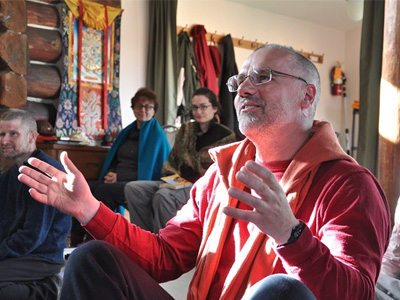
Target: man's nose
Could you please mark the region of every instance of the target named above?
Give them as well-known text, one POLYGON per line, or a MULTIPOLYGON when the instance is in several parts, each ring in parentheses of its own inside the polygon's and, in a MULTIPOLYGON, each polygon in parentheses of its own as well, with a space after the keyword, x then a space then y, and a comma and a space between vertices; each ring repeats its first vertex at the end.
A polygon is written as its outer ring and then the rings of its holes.
POLYGON ((1 136, 0 137, 0 142, 1 144, 5 144, 5 143, 9 142, 10 139, 8 135, 3 135, 1 136))
POLYGON ((247 94, 252 94, 255 92, 256 88, 256 86, 251 82, 250 77, 247 77, 239 86, 237 92, 241 97, 245 96, 247 94))

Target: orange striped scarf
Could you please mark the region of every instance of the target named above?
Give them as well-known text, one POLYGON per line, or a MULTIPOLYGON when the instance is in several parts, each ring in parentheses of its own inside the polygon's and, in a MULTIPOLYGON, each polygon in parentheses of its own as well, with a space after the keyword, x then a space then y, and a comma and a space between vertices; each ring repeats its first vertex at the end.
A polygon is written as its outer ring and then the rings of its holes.
MULTIPOLYGON (((223 246, 233 220, 221 212, 222 208, 228 205, 234 207, 238 205, 238 200, 227 196, 227 189, 231 186, 243 189, 244 185, 236 180, 235 173, 249 160, 254 160, 256 150, 254 145, 247 139, 242 142, 214 149, 211 155, 219 167, 221 174, 221 180, 211 201, 204 221, 203 236, 197 260, 195 273, 189 287, 188 300, 202 300, 206 299, 218 267, 221 258, 223 246)), ((309 141, 303 146, 293 159, 283 176, 280 183, 285 192, 294 214, 298 211, 306 196, 316 173, 323 162, 334 160, 343 159, 356 163, 354 159, 345 153, 338 142, 336 135, 331 124, 326 122, 314 121, 312 130, 313 134, 309 141)), ((273 273, 277 259, 272 243, 265 234, 256 229, 251 234, 235 261, 226 279, 220 299, 241 299, 247 289, 263 278, 273 273)))

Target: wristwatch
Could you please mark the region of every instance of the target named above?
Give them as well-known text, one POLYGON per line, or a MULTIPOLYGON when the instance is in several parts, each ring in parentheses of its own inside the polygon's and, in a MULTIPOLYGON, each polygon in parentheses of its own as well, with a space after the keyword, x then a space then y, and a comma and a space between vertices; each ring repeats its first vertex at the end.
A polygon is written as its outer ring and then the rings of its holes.
POLYGON ((299 220, 300 223, 292 228, 292 231, 290 236, 288 240, 285 244, 279 245, 282 246, 286 246, 293 243, 297 241, 304 229, 306 225, 305 224, 305 223, 299 220))

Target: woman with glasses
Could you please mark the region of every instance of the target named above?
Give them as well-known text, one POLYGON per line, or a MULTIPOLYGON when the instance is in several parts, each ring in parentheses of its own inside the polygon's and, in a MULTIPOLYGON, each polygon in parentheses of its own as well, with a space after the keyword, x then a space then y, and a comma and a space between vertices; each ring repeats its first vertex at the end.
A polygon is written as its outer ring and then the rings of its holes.
MULTIPOLYGON (((110 208, 114 210, 121 206, 126 206, 124 191, 125 183, 138 180, 155 180, 160 178, 163 165, 167 159, 171 148, 164 131, 154 116, 158 108, 158 101, 157 96, 150 88, 140 88, 131 100, 131 106, 136 120, 121 131, 115 140, 104 162, 98 181, 90 183, 92 193, 101 201, 110 208)), ((83 242, 86 232, 75 219, 71 233, 71 246, 75 246, 83 242)))
MULTIPOLYGON (((164 164, 163 171, 164 175, 176 174, 185 179, 193 183, 203 175, 207 169, 213 162, 208 152, 209 149, 218 146, 236 141, 235 133, 227 127, 217 122, 216 116, 219 111, 219 104, 215 94, 210 90, 206 88, 200 88, 195 91, 191 101, 191 115, 194 120, 182 124, 176 136, 175 143, 166 163, 164 164)), ((158 233, 159 229, 163 228, 168 220, 177 214, 175 213, 186 203, 189 198, 190 187, 186 187, 179 189, 173 189, 166 187, 159 188, 163 182, 158 179, 158 181, 138 181, 128 183, 125 187, 125 197, 127 201, 131 222, 147 230, 158 233)))

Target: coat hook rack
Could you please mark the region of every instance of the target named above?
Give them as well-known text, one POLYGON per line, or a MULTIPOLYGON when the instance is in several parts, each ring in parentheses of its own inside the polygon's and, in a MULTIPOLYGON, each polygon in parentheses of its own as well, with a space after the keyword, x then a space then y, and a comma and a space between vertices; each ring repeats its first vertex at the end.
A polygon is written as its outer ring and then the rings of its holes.
POLYGON ((211 33, 210 40, 212 43, 217 43, 215 40, 215 36, 217 33, 217 31, 215 31, 212 35, 211 33))
MULTIPOLYGON (((233 46, 247 49, 254 50, 265 45, 269 42, 263 43, 259 43, 256 38, 254 41, 245 40, 243 35, 241 39, 232 37, 233 46)), ((320 55, 313 52, 305 52, 302 48, 299 52, 309 59, 315 63, 323 63, 324 54, 320 55)), ((217 34, 217 30, 213 33, 206 33, 206 41, 213 42, 217 44, 221 42, 225 35, 217 34)), ((183 31, 187 32, 190 36, 191 29, 189 29, 187 23, 185 27, 177 26, 177 35, 183 31)))

